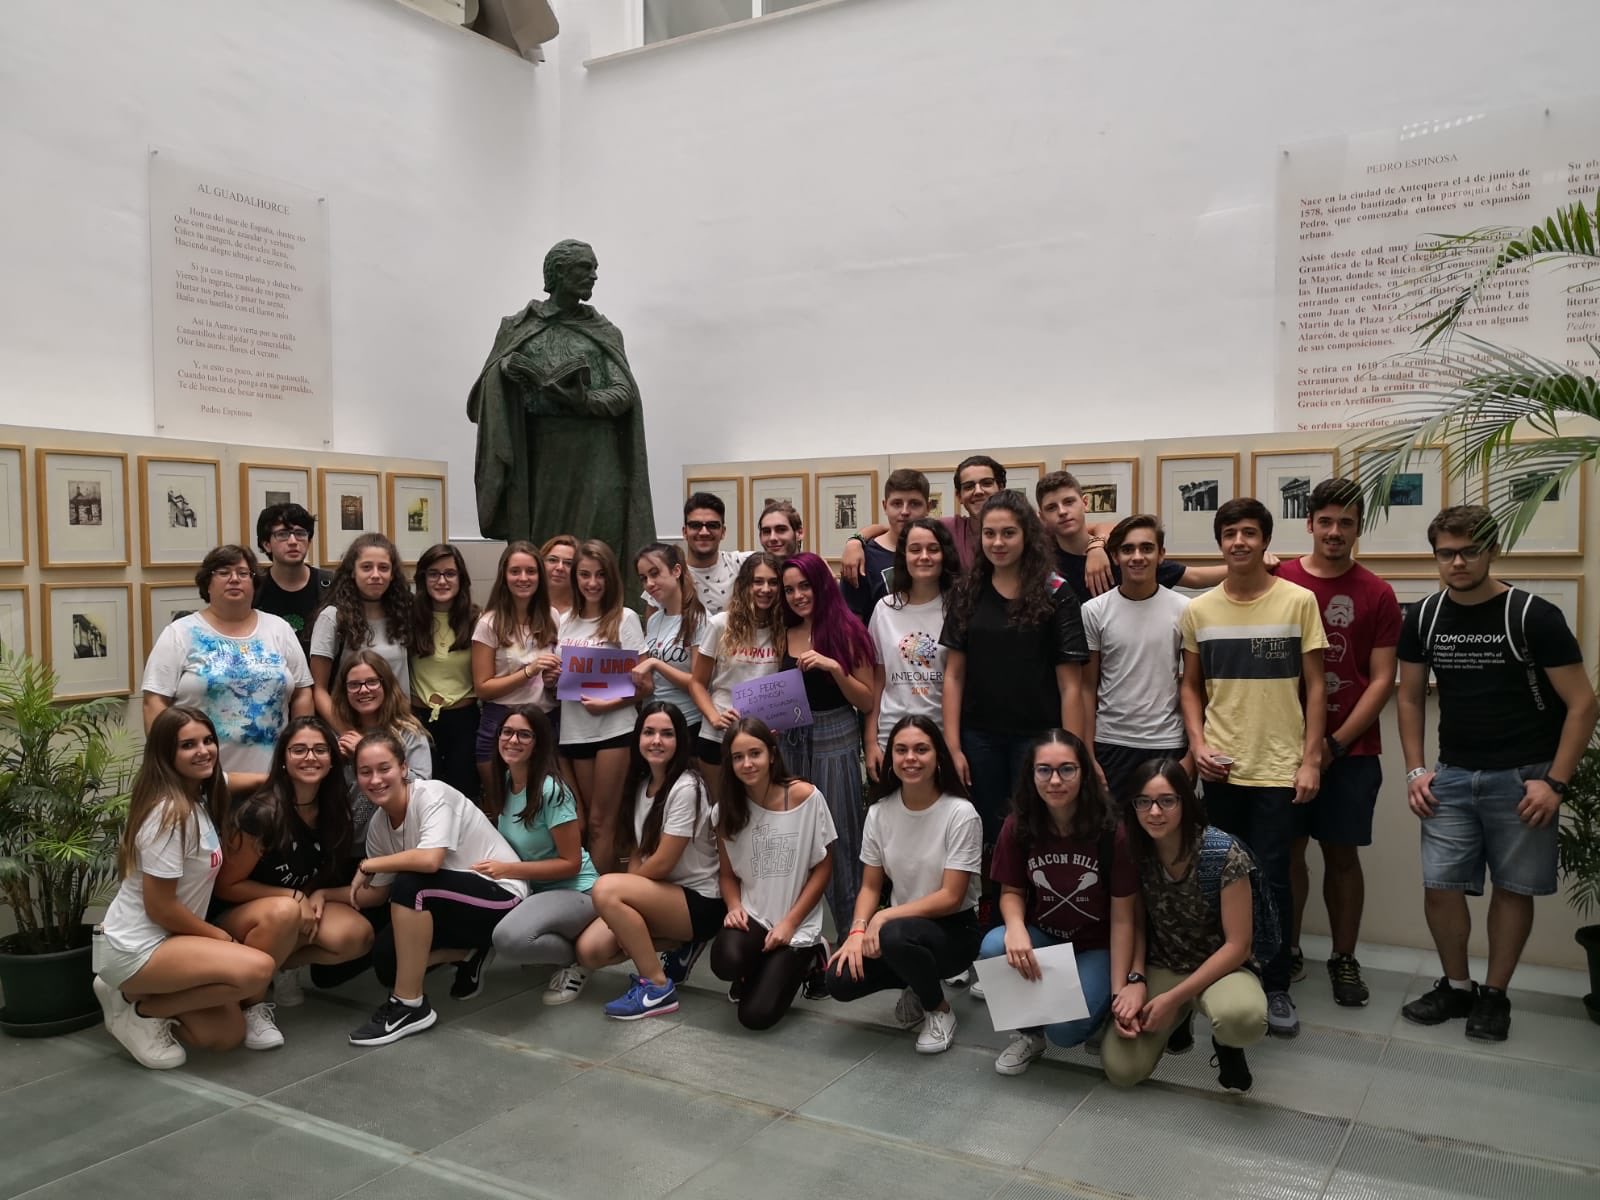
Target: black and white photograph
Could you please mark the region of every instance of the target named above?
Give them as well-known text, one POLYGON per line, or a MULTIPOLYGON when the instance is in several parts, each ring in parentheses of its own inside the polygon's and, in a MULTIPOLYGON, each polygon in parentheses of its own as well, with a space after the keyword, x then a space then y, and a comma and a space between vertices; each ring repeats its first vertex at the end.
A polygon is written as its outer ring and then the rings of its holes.
POLYGON ((72 526, 101 526, 103 522, 103 507, 100 481, 92 479, 68 479, 68 523, 72 526))
POLYGON ((1279 478, 1277 482, 1279 517, 1292 520, 1304 520, 1310 515, 1309 510, 1310 493, 1313 486, 1312 480, 1308 476, 1298 475, 1292 475, 1279 478))
MULTIPOLYGON (((223 541, 220 519, 220 461, 213 459, 140 455, 138 462, 140 499, 141 562, 147 567, 197 566, 209 549, 223 541)), ((245 528, 253 530, 254 520, 245 528)))
POLYGON ((859 527, 857 494, 853 492, 837 493, 833 498, 833 527, 835 531, 843 530, 854 531, 859 527))
POLYGON ((876 517, 878 490, 878 471, 818 472, 815 476, 815 510, 818 515, 814 552, 836 564, 841 559, 848 539, 864 524, 870 524, 876 517))
POLYGON ((1310 516, 1309 505, 1311 492, 1322 482, 1338 475, 1338 454, 1331 450, 1306 449, 1257 451, 1251 453, 1250 493, 1267 505, 1277 520, 1303 522, 1310 516))
POLYGON ((108 655, 109 643, 106 633, 99 627, 92 612, 75 612, 71 616, 73 655, 74 659, 103 658, 108 655))
POLYGON ((1178 487, 1182 503, 1182 510, 1186 512, 1215 512, 1219 506, 1219 481, 1215 478, 1202 478, 1179 483, 1178 487))
POLYGON ((38 448, 35 452, 39 509, 40 562, 43 567, 123 567, 129 564, 129 497, 127 456, 121 452, 38 448))
MULTIPOLYGON (((72 700, 95 696, 131 694, 133 686, 132 584, 126 583, 99 583, 91 584, 44 584, 42 601, 45 659, 57 674, 56 700, 72 700)), ((194 598, 192 583, 188 590, 194 598)))
POLYGON ((1118 488, 1116 484, 1108 483, 1082 484, 1082 495, 1085 511, 1090 514, 1098 516, 1118 511, 1118 488))
POLYGON ((340 494, 338 507, 340 524, 340 529, 346 531, 361 531, 364 525, 364 498, 357 494, 340 494))
POLYGON ((1092 522, 1113 525, 1140 510, 1139 473, 1140 463, 1136 457, 1094 460, 1063 459, 1060 467, 1071 474, 1079 483, 1086 512, 1092 522))
POLYGON ((1219 551, 1213 527, 1213 516, 1222 504, 1238 496, 1239 458, 1237 454, 1211 454, 1198 453, 1157 456, 1158 491, 1157 516, 1164 522, 1167 553, 1174 557, 1218 557, 1219 551))

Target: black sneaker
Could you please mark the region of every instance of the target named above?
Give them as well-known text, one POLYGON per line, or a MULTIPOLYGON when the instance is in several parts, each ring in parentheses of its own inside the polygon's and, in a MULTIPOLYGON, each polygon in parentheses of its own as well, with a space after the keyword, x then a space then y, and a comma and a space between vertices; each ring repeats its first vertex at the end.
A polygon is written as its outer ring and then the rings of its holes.
POLYGON ((821 1000, 829 998, 826 982, 826 968, 830 953, 828 944, 825 939, 819 939, 816 949, 816 955, 814 963, 804 979, 802 990, 804 997, 811 1000, 821 1000))
POLYGON ((1503 989, 1482 986, 1477 989, 1477 994, 1466 1023, 1466 1036, 1474 1041, 1502 1042, 1507 1039, 1511 1020, 1509 998, 1503 989))
POLYGON ((685 980, 707 945, 707 941, 690 941, 674 949, 662 952, 659 957, 664 971, 670 981, 675 984, 681 983, 685 980))
POLYGON ((361 1046, 376 1046, 387 1045, 409 1036, 425 1031, 437 1021, 437 1014, 425 997, 417 1007, 408 1006, 392 996, 377 1009, 369 1020, 348 1035, 349 1044, 361 1046))
POLYGON ((1193 1013, 1191 1010, 1172 1031, 1167 1041, 1165 1053, 1173 1055, 1181 1055, 1192 1051, 1195 1043, 1193 1028, 1193 1013))
POLYGON ((1227 1091, 1240 1094, 1249 1092, 1253 1085, 1253 1077, 1248 1067, 1245 1053, 1242 1049, 1221 1045, 1213 1038, 1214 1055, 1211 1060, 1211 1066, 1218 1068, 1218 1084, 1227 1091))
POLYGON ((1292 947, 1290 954, 1290 982, 1303 982, 1306 977, 1306 972, 1303 951, 1298 947, 1292 947))
POLYGON ((1454 988, 1446 977, 1440 977, 1429 992, 1402 1007, 1400 1015, 1412 1023, 1431 1026, 1443 1023, 1448 1020, 1468 1017, 1473 1012, 1476 989, 1468 990, 1454 988))
POLYGON ((1359 962, 1351 955, 1335 954, 1326 964, 1336 1005, 1347 1007, 1365 1007, 1369 1001, 1369 992, 1362 977, 1359 962))
POLYGON ((457 965, 455 978, 449 990, 451 998, 460 1001, 473 999, 482 992, 484 984, 484 972, 496 953, 492 946, 479 949, 457 965))

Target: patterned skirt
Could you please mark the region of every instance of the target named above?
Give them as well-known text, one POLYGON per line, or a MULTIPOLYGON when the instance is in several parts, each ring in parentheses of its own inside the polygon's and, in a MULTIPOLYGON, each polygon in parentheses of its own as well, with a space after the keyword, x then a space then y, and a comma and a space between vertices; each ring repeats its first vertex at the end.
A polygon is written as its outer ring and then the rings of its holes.
POLYGON ((864 817, 862 749, 859 718, 855 709, 848 707, 814 712, 812 725, 791 730, 780 735, 784 762, 791 773, 815 786, 825 798, 837 832, 831 878, 825 895, 837 932, 849 930, 862 880, 861 840, 864 817))

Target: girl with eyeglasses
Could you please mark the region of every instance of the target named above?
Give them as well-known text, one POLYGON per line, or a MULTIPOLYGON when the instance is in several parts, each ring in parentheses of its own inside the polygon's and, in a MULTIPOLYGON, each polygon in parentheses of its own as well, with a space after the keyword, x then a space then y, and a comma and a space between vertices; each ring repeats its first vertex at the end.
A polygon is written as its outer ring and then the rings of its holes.
POLYGON ((529 541, 515 540, 508 543, 499 560, 486 605, 472 634, 472 668, 475 691, 482 705, 474 752, 483 796, 495 786, 496 770, 493 764, 499 727, 512 707, 538 705, 559 726, 559 710, 552 685, 559 662, 556 652, 558 619, 551 606, 547 578, 538 550, 529 541))
POLYGON ((344 553, 328 593, 328 601, 316 618, 311 637, 310 665, 316 688, 316 711, 341 734, 350 730, 340 723, 335 694, 330 686, 349 654, 369 648, 384 657, 395 677, 400 695, 409 706, 410 691, 409 656, 414 620, 414 599, 402 572, 399 552, 387 537, 374 533, 356 537, 344 553))
POLYGON ((1115 818, 1083 742, 1074 734, 1058 729, 1049 731, 1031 747, 991 860, 991 877, 1000 888, 998 907, 1004 923, 985 934, 978 958, 1003 957, 1024 979, 1036 981, 1041 977, 1035 949, 1072 943, 1089 1017, 1020 1030, 994 1063, 997 1073, 1018 1076, 1044 1054, 1048 1043, 1068 1047, 1084 1043, 1105 1019, 1111 1003, 1113 946, 1124 960, 1131 959, 1138 918, 1138 875, 1124 833, 1115 818))
POLYGON ((418 559, 414 577, 416 604, 413 621, 410 664, 413 712, 428 733, 433 743, 433 774, 475 801, 482 795, 474 751, 480 718, 479 701, 474 691, 471 648, 478 611, 471 598, 471 579, 464 560, 456 547, 441 543, 426 550, 418 559))
POLYGON ((343 775, 350 799, 353 837, 358 854, 374 811, 372 801, 362 792, 355 767, 354 752, 362 737, 371 732, 387 732, 401 745, 408 774, 413 778, 426 779, 432 776, 432 755, 426 731, 412 713, 385 658, 372 649, 355 652, 344 660, 334 686, 334 709, 338 724, 346 730, 338 736, 338 746, 344 766, 343 775))
POLYGON ((1132 1086, 1151 1075, 1164 1052, 1182 1053, 1193 1047, 1192 1011, 1197 1009, 1210 1019, 1219 1084, 1229 1091, 1247 1092, 1253 1083, 1243 1049, 1262 1039, 1267 1031, 1267 1000, 1258 976, 1249 969, 1253 937, 1252 857, 1242 843, 1206 824, 1206 813, 1182 765, 1172 758, 1142 764, 1130 778, 1126 792, 1137 823, 1130 826, 1131 844, 1138 861, 1145 932, 1127 957, 1121 943, 1113 943, 1112 979, 1122 980, 1112 1002, 1112 1030, 1102 1042, 1102 1061, 1109 1081, 1120 1086, 1132 1086), (1203 879, 1202 854, 1216 862, 1214 883, 1203 879))

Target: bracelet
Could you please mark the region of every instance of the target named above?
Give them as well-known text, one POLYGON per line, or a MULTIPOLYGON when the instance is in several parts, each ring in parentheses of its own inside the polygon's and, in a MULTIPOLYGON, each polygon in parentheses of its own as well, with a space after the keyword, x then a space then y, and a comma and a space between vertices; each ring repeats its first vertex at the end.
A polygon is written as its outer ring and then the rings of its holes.
POLYGON ((1407 783, 1412 782, 1421 777, 1429 773, 1428 767, 1416 767, 1408 771, 1405 778, 1407 783))
POLYGON ((524 679, 528 679, 531 678, 531 672, 532 664, 524 664, 522 671, 524 679))
POLYGON ((1097 535, 1090 538, 1088 545, 1090 549, 1098 547, 1103 548, 1106 546, 1106 538, 1097 535))
POLYGON ((846 941, 850 936, 864 935, 865 929, 864 927, 862 928, 852 928, 846 936, 846 941))

